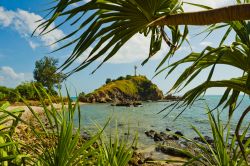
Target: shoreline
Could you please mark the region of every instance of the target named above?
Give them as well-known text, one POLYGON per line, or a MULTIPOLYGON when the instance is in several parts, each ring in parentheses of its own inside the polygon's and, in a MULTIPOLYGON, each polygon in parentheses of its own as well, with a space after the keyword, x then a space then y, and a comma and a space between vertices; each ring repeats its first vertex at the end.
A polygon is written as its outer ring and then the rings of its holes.
MULTIPOLYGON (((162 159, 169 160, 174 160, 178 159, 185 160, 185 158, 177 157, 162 153, 163 152, 158 152, 155 150, 156 148, 155 144, 153 144, 148 148, 139 148, 134 151, 135 155, 132 159, 134 160, 133 162, 137 163, 140 161, 149 161, 149 163, 145 163, 145 165, 159 166, 164 165, 178 166, 180 164, 175 163, 169 164, 160 161, 159 159, 164 160, 162 159), (152 158, 152 162, 157 162, 149 164, 152 158)), ((33 138, 29 138, 25 133, 29 133, 29 129, 30 130, 28 126, 22 123, 19 123, 16 129, 17 139, 21 139, 24 142, 31 143, 30 140, 37 141, 33 138)), ((12 105, 7 108, 7 110, 19 109, 23 109, 24 111, 21 117, 23 120, 32 122, 33 120, 33 116, 28 107, 24 105, 12 105)), ((43 107, 41 106, 30 106, 38 115, 38 116, 42 117, 44 112, 43 111, 43 107)), ((63 105, 54 103, 53 105, 56 109, 60 109, 63 105)), ((84 105, 89 103, 80 103, 80 105, 84 105)))
MULTIPOLYGON (((157 164, 151 164, 155 166, 155 165, 159 166, 161 165, 174 166, 178 166, 178 164, 176 163, 169 164, 165 162, 162 161, 166 160, 180 160, 180 159, 185 161, 188 159, 184 157, 178 157, 168 154, 170 153, 168 152, 173 150, 167 147, 170 147, 176 145, 177 148, 182 147, 192 149, 192 145, 182 140, 172 141, 166 129, 166 128, 163 130, 159 129, 159 130, 151 126, 151 129, 145 130, 145 131, 149 132, 147 137, 146 138, 155 143, 150 144, 147 148, 137 147, 138 149, 135 150, 136 155, 133 159, 135 164, 142 161, 147 161, 147 166, 150 165, 151 161, 153 162, 157 162, 157 164), (156 130, 152 132, 149 131, 152 129, 156 130), (163 162, 161 164, 157 161, 161 161, 163 162)), ((20 108, 25 110, 22 117, 24 119, 30 119, 30 117, 32 122, 32 115, 27 106, 21 105, 22 106, 12 105, 7 109, 11 109, 20 108)), ((24 133, 27 131, 27 127, 28 126, 20 124, 22 125, 17 128, 21 136, 26 138, 22 138, 29 143, 30 143, 31 139, 22 133, 24 133)), ((31 106, 32 109, 37 112, 39 116, 41 115, 42 117, 43 109, 41 106, 31 106)), ((80 105, 91 104, 109 104, 107 103, 80 103, 80 105)), ((62 105, 60 104, 53 104, 54 107, 60 109, 62 105)), ((175 133, 176 129, 169 126, 166 127, 169 127, 175 133)), ((154 103, 156 102, 151 102, 154 103)), ((123 126, 125 125, 120 125, 123 126)))
MULTIPOLYGON (((23 103, 13 103, 15 104, 11 104, 7 109, 9 111, 10 111, 14 109, 21 109, 25 111, 22 114, 21 118, 25 119, 26 120, 30 119, 32 115, 32 114, 27 106, 23 103)), ((39 106, 37 105, 30 105, 31 109, 32 109, 39 115, 43 114, 43 108, 40 104, 39 106)), ((58 110, 62 108, 62 104, 54 103, 53 102, 53 107, 58 110)), ((88 103, 80 102, 79 101, 79 105, 84 105, 88 103)), ((67 107, 67 104, 65 104, 63 105, 67 107)), ((75 104, 75 102, 72 102, 72 104, 75 104)), ((49 105, 48 107, 50 107, 49 105)))

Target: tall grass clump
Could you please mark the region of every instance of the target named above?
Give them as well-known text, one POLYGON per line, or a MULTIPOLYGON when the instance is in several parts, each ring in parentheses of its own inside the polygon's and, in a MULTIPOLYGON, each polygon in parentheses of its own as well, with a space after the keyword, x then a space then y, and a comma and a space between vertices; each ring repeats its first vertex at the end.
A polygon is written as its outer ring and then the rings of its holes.
MULTIPOLYGON (((191 155, 191 159, 184 163, 184 165, 193 165, 195 164, 209 166, 247 166, 250 164, 245 160, 244 155, 250 157, 250 149, 249 147, 250 143, 250 139, 247 140, 244 145, 245 151, 242 153, 238 142, 237 141, 236 134, 232 136, 231 132, 230 121, 225 126, 221 120, 218 112, 216 117, 209 109, 208 116, 209 122, 212 134, 213 139, 213 143, 208 143, 204 136, 201 133, 195 126, 192 126, 193 129, 198 136, 201 142, 196 141, 183 137, 186 140, 193 143, 198 155, 192 156, 191 155)), ((250 124, 244 129, 240 138, 241 142, 245 138, 250 125, 250 124)))
POLYGON ((36 165, 61 166, 83 164, 87 164, 93 155, 94 154, 98 153, 98 149, 93 147, 94 144, 100 136, 102 131, 101 131, 94 135, 88 141, 81 136, 80 119, 78 121, 78 125, 75 124, 74 115, 76 113, 80 114, 80 110, 79 103, 73 104, 69 99, 67 105, 64 104, 63 99, 61 102, 61 106, 59 109, 55 107, 52 101, 52 97, 46 93, 44 89, 36 90, 38 93, 43 110, 43 116, 45 117, 40 117, 31 107, 27 105, 30 111, 39 125, 38 128, 29 124, 33 132, 39 143, 31 146, 27 145, 23 145, 28 149, 33 152, 33 158, 29 162, 36 165), (44 91, 43 92, 46 96, 41 95, 40 91, 44 91))
POLYGON ((109 121, 102 127, 98 126, 96 134, 92 134, 90 138, 84 138, 81 134, 81 115, 79 102, 72 103, 68 94, 67 104, 61 97, 60 108, 56 107, 53 102, 53 97, 48 94, 45 89, 36 87, 34 87, 39 97, 42 110, 42 112, 36 112, 29 104, 26 100, 20 97, 22 101, 26 104, 31 114, 31 120, 25 119, 21 116, 24 111, 20 109, 17 109, 9 111, 6 110, 9 104, 5 104, 0 107, 0 165, 8 166, 9 165, 27 165, 50 166, 82 165, 119 166, 123 166, 127 165, 133 154, 132 146, 134 145, 134 140, 130 147, 128 144, 128 139, 120 139, 117 129, 115 139, 106 137, 103 132, 110 121, 109 121), (16 136, 15 129, 19 122, 27 126, 30 130, 24 131, 28 133, 21 133, 22 137, 27 137, 25 142, 18 138, 18 133, 16 136), (74 119, 77 115, 78 119, 74 119), (8 125, 2 125, 3 124, 10 124, 8 125), (8 121, 14 121, 11 123, 8 121))
POLYGON ((15 131, 16 126, 19 122, 18 118, 22 115, 23 111, 24 110, 19 109, 7 110, 10 104, 7 102, 0 106, 0 165, 4 166, 13 165, 19 165, 24 164, 24 158, 28 158, 30 156, 22 154, 19 150, 19 147, 18 142, 15 142, 12 137, 15 131), (10 115, 12 115, 12 119, 10 115))
POLYGON ((128 165, 130 160, 131 160, 134 153, 134 147, 136 147, 137 135, 135 135, 130 141, 130 134, 129 130, 127 136, 121 136, 118 131, 116 126, 116 129, 114 133, 106 134, 104 133, 98 143, 99 145, 99 150, 100 154, 98 160, 98 165, 109 166, 126 166, 128 165))

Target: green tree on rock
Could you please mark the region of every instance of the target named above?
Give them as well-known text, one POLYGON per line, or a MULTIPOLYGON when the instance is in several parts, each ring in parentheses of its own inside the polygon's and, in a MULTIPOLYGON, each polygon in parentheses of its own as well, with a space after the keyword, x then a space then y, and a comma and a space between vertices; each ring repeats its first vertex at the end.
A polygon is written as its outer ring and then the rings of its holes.
POLYGON ((107 78, 105 82, 107 84, 111 82, 112 82, 111 78, 107 78))
POLYGON ((33 73, 34 75, 34 79, 48 89, 48 91, 53 92, 55 92, 54 88, 56 85, 60 85, 60 84, 63 80, 65 76, 62 72, 57 73, 57 69, 58 59, 57 59, 50 57, 45 56, 45 57, 35 62, 35 68, 33 73))

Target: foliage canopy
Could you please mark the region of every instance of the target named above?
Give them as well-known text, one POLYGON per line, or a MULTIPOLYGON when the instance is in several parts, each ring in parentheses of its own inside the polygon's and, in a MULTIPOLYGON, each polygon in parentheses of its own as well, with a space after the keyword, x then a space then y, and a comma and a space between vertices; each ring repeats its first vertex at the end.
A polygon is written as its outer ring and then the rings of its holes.
POLYGON ((65 76, 62 72, 57 73, 57 69, 58 59, 57 59, 50 57, 45 56, 45 57, 35 62, 35 68, 33 74, 34 74, 34 78, 37 82, 42 84, 45 87, 51 92, 54 92, 54 86, 56 85, 60 85, 60 84, 63 80, 65 76))

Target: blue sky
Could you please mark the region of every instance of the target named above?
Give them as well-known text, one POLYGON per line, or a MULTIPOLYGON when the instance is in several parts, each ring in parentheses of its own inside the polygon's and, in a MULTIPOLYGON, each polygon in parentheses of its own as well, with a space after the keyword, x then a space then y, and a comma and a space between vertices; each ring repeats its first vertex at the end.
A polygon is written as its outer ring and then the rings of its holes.
MULTIPOLYGON (((70 55, 72 48, 68 48, 50 55, 49 52, 61 45, 49 45, 64 36, 73 28, 69 26, 65 26, 59 29, 57 29, 48 35, 31 37, 31 34, 38 24, 36 21, 42 18, 47 12, 42 11, 47 8, 50 1, 46 0, 41 1, 37 0, 28 1, 26 0, 0 0, 0 81, 0 85, 11 87, 14 87, 22 82, 33 80, 33 73, 35 61, 40 59, 45 56, 52 56, 59 59, 59 65, 70 55)), ((143 36, 138 34, 119 51, 117 55, 112 58, 109 62, 105 64, 94 74, 90 75, 91 72, 99 62, 97 62, 88 68, 71 76, 66 82, 72 93, 76 90, 78 92, 89 92, 97 88, 105 82, 106 78, 116 78, 122 75, 133 74, 133 69, 134 65, 138 66, 138 72, 151 78, 157 65, 166 52, 167 46, 158 53, 156 57, 152 59, 149 63, 144 66, 140 66, 141 62, 147 57, 148 52, 149 40, 143 36)), ((189 40, 194 51, 199 51, 208 45, 216 46, 223 34, 223 30, 216 32, 204 40, 203 41, 204 35, 196 36, 194 35, 202 31, 202 28, 198 27, 190 27, 190 31, 189 40)), ((165 79, 165 74, 160 75, 152 80, 155 83, 165 92, 169 89, 183 69, 183 67, 177 70, 174 74, 167 79, 165 79)), ((219 66, 218 69, 213 79, 215 80, 237 76, 241 74, 238 70, 223 66, 219 66)), ((205 4, 214 7, 224 6, 232 3, 232 0, 220 0, 216 1, 212 0, 207 0, 205 4)), ((191 50, 185 44, 172 60, 173 61, 188 54, 191 50)), ((206 71, 189 87, 182 92, 183 93, 190 88, 200 83, 200 80, 205 79, 207 75, 206 71)), ((222 94, 222 89, 210 89, 207 94, 222 94)), ((196 7, 185 6, 185 10, 188 11, 198 10, 196 7)), ((205 3, 202 0, 187 0, 187 1, 196 3, 205 3)), ((229 44, 233 39, 233 33, 227 41, 229 44)), ((80 58, 76 63, 76 64, 80 62, 80 58)))

